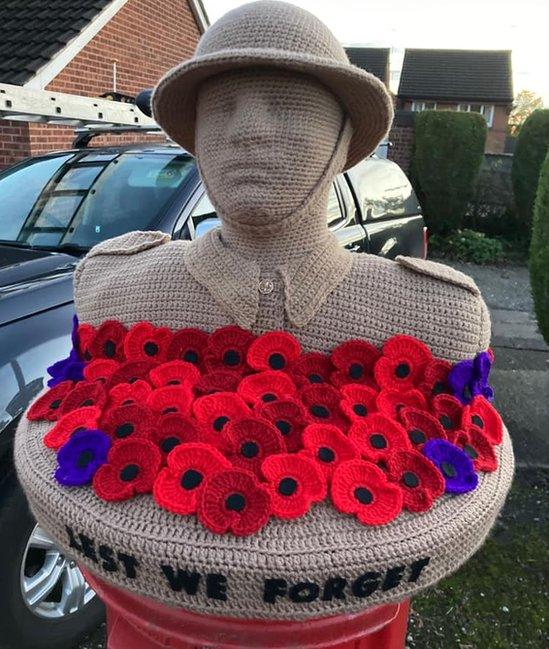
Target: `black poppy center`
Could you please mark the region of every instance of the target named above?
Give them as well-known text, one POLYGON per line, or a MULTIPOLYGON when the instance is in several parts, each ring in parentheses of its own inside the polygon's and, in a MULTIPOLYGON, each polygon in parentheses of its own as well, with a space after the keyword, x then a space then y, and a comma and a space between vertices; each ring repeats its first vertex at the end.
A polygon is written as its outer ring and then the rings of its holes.
POLYGON ((353 379, 359 380, 364 374, 364 368, 361 364, 357 363, 352 363, 349 369, 349 376, 353 379))
POLYGON ((173 379, 169 381, 168 380, 167 385, 179 385, 181 383, 179 379, 173 379))
POLYGON ((162 411, 162 415, 178 412, 178 411, 177 407, 172 406, 167 408, 162 411))
POLYGON ((329 410, 326 406, 318 404, 314 404, 310 409, 311 414, 316 417, 326 419, 324 418, 329 418, 330 414, 329 410))
POLYGON ((472 416, 471 420, 473 424, 480 428, 483 428, 484 426, 484 422, 482 418, 478 415, 476 414, 472 416))
POLYGON ((426 440, 426 436, 424 432, 421 430, 416 428, 410 431, 409 432, 409 437, 413 444, 421 444, 425 442, 426 440))
POLYGON ((466 444, 463 448, 464 452, 472 459, 476 459, 478 456, 478 454, 475 448, 474 448, 470 445, 466 444))
POLYGON ((259 447, 256 442, 248 441, 241 444, 241 454, 245 457, 249 459, 253 458, 257 456, 259 452, 259 447))
POLYGON ((218 416, 213 422, 213 427, 216 432, 220 432, 229 420, 229 418, 225 416, 218 416))
POLYGON ((76 463, 78 468, 83 468, 87 467, 89 463, 93 460, 94 456, 94 452, 90 449, 86 449, 81 452, 78 456, 76 463))
POLYGON ((92 357, 89 351, 87 350, 85 350, 83 355, 85 360, 91 360, 92 357))
POLYGON ((151 341, 147 341, 144 346, 144 350, 147 355, 150 356, 154 356, 158 354, 158 346, 155 342, 151 341))
POLYGON ((403 484, 407 487, 412 488, 417 487, 420 482, 418 476, 412 472, 408 471, 403 474, 402 479, 403 484))
POLYGON ((139 466, 136 464, 128 464, 121 470, 120 475, 120 479, 125 482, 128 482, 133 480, 138 476, 139 472, 139 466))
POLYGON ((238 351, 233 349, 230 349, 225 352, 223 356, 223 363, 228 366, 237 366, 240 362, 241 357, 238 351))
POLYGON ((437 395, 445 392, 446 388, 444 383, 441 381, 437 381, 434 385, 432 389, 432 393, 433 395, 437 395))
POLYGON ((285 436, 289 434, 290 434, 292 428, 291 423, 285 420, 276 420, 275 424, 280 433, 285 436))
POLYGON ((442 472, 444 476, 448 478, 452 478, 456 477, 457 473, 457 471, 454 465, 448 462, 442 462, 440 467, 442 472))
POLYGON ((128 378, 127 382, 131 384, 132 383, 133 383, 137 381, 139 377, 132 377, 128 378))
POLYGON ((270 367, 274 370, 280 370, 284 368, 286 364, 285 358, 282 354, 278 353, 274 353, 269 356, 268 363, 270 367))
POLYGON ((245 499, 243 495, 239 493, 233 493, 226 498, 225 505, 228 510, 232 511, 239 512, 243 510, 246 504, 245 499))
POLYGON ((328 463, 335 461, 335 454, 333 450, 327 447, 319 447, 317 454, 318 458, 323 462, 328 463))
POLYGON ((324 382, 323 378, 319 374, 313 373, 308 375, 308 379, 310 383, 322 383, 324 382))
POLYGON ((293 495, 296 491, 298 485, 296 480, 292 478, 286 477, 281 480, 278 486, 278 491, 281 495, 285 496, 289 496, 293 495))
POLYGON ((163 452, 168 453, 174 448, 179 445, 181 441, 178 437, 174 436, 170 436, 163 439, 161 443, 161 448, 163 452))
POLYGON ((383 449, 387 447, 387 441, 383 435, 378 433, 370 436, 370 442, 373 448, 379 449, 383 449))
POLYGON ((194 489, 200 485, 203 479, 203 475, 198 471, 193 469, 189 469, 183 473, 180 482, 182 488, 186 490, 190 490, 194 489))
POLYGON ((362 504, 370 504, 373 500, 373 496, 371 492, 367 488, 363 487, 359 487, 355 489, 354 494, 355 498, 362 504))
POLYGON ((448 415, 444 414, 440 416, 439 420, 444 429, 449 430, 453 428, 453 421, 448 415))
POLYGON ((53 409, 57 409, 60 405, 62 401, 61 399, 57 399, 52 402, 51 401, 50 408, 53 409))
POLYGON ((94 400, 91 398, 86 398, 81 404, 81 406, 89 406, 94 405, 94 400))
POLYGON ((275 401, 277 398, 275 394, 271 393, 266 393, 262 395, 262 401, 267 403, 270 402, 275 401))
POLYGON ((366 416, 368 414, 367 409, 367 408, 364 404, 358 403, 353 405, 353 410, 355 414, 362 417, 362 416, 366 416))
POLYGON ((129 422, 125 422, 117 427, 115 431, 115 436, 118 438, 124 438, 130 436, 134 431, 134 425, 129 422))
POLYGON ((111 340, 106 340, 103 346, 103 350, 106 357, 112 358, 115 356, 116 352, 116 344, 111 340))
POLYGON ((407 377, 410 373, 410 368, 408 364, 406 363, 399 363, 395 369, 395 373, 397 377, 403 379, 407 377))
POLYGON ((194 364, 198 364, 199 360, 199 356, 197 352, 193 350, 187 350, 184 354, 183 356, 183 360, 190 363, 194 364))

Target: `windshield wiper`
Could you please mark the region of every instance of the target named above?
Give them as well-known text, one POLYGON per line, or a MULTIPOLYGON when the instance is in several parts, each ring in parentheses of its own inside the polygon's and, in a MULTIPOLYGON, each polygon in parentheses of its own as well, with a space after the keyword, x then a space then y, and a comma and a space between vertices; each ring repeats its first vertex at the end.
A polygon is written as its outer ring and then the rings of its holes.
POLYGON ((31 249, 40 250, 44 250, 54 252, 66 252, 70 254, 80 254, 89 250, 89 247, 84 246, 76 244, 65 243, 55 246, 39 246, 41 245, 30 246, 31 249))
POLYGON ((14 247, 21 248, 25 248, 27 249, 31 247, 29 245, 22 242, 15 241, 11 240, 6 240, 0 239, 0 245, 4 245, 14 247))

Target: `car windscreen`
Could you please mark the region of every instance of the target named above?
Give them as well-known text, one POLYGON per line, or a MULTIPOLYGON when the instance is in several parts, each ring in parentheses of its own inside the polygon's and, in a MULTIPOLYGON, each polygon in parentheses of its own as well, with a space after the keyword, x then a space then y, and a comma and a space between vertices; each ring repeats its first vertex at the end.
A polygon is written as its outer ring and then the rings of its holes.
POLYGON ((0 241, 9 241, 22 245, 55 248, 88 248, 104 240, 132 230, 147 230, 173 198, 194 167, 195 161, 186 154, 166 152, 146 152, 101 153, 87 150, 81 153, 55 156, 31 160, 0 175, 0 241))

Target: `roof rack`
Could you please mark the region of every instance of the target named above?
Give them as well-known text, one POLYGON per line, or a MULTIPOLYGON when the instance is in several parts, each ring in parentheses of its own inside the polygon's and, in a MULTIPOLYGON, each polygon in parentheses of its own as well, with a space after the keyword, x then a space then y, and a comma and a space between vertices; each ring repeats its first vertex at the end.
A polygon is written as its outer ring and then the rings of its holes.
POLYGON ((133 126, 101 125, 91 125, 78 128, 75 129, 75 137, 72 143, 72 148, 86 148, 92 139, 105 134, 112 135, 138 132, 143 135, 160 133, 165 136, 166 142, 175 144, 163 131, 160 126, 155 124, 149 127, 141 126, 137 127, 133 126))

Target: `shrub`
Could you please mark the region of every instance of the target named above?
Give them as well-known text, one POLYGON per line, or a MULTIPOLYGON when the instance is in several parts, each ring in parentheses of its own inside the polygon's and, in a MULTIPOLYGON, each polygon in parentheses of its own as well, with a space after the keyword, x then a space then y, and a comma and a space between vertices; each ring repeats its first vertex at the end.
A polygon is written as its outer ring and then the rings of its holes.
POLYGON ((497 263, 503 260, 504 254, 503 246, 502 242, 497 239, 488 237, 483 233, 467 229, 459 230, 447 236, 432 234, 429 239, 429 251, 432 256, 440 256, 461 261, 467 261, 479 264, 497 263))
POLYGON ((522 227, 525 238, 530 239, 534 202, 541 168, 549 146, 549 109, 539 109, 532 112, 523 125, 518 136, 513 159, 512 178, 516 204, 520 227, 522 227))
POLYGON ((412 168, 415 186, 424 214, 426 222, 431 232, 446 234, 461 227, 466 208, 473 195, 475 183, 482 161, 487 130, 485 119, 480 114, 451 111, 438 111, 428 110, 418 114, 415 119, 412 168))
POLYGON ((539 327, 545 341, 549 343, 549 152, 542 166, 534 206, 534 213, 529 265, 531 283, 535 309, 539 327))

